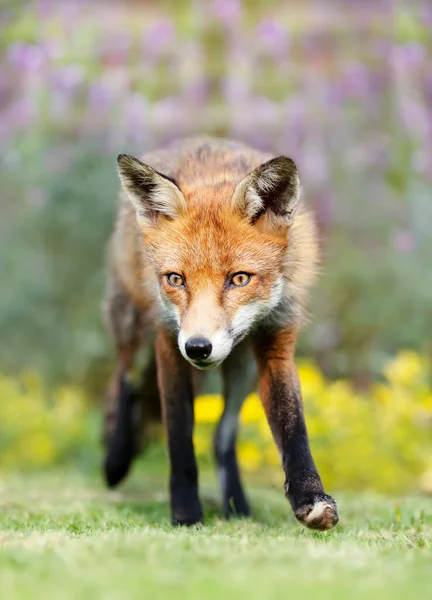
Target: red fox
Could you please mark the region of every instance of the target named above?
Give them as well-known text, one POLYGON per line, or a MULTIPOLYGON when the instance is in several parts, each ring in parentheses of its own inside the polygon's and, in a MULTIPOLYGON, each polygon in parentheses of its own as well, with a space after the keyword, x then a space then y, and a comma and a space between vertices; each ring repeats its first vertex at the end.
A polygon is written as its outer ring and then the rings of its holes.
POLYGON ((137 411, 137 392, 131 384, 131 371, 140 348, 147 346, 151 358, 142 383, 143 410, 147 412, 160 400, 167 435, 170 466, 170 501, 173 524, 189 525, 203 521, 203 513, 198 491, 198 474, 193 445, 193 404, 197 389, 197 372, 221 367, 223 382, 224 410, 214 436, 214 449, 222 491, 224 515, 250 515, 250 506, 241 484, 235 449, 239 412, 246 396, 259 384, 259 392, 280 457, 286 480, 283 488, 297 519, 312 529, 327 530, 338 523, 337 503, 325 492, 310 452, 294 355, 297 333, 304 320, 304 304, 315 274, 318 252, 313 218, 300 202, 300 184, 296 166, 291 158, 267 155, 234 141, 204 138, 181 140, 138 159, 128 155, 118 155, 118 168, 121 184, 119 212, 110 246, 110 275, 105 309, 117 352, 118 368, 110 389, 106 421, 107 454, 104 467, 107 484, 114 487, 126 474, 140 444, 137 411))

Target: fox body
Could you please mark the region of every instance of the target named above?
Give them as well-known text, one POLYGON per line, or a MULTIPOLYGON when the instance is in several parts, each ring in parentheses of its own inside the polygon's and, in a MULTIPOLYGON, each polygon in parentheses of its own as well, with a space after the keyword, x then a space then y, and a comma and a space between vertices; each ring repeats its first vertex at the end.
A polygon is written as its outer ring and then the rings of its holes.
POLYGON ((300 183, 295 163, 287 157, 273 157, 232 141, 207 138, 183 140, 137 159, 127 155, 118 156, 118 168, 121 184, 119 211, 110 246, 110 274, 105 309, 118 355, 118 368, 110 389, 106 418, 107 455, 104 469, 108 483, 114 485, 123 478, 139 448, 139 422, 151 418, 151 410, 160 401, 167 434, 171 470, 170 483, 172 522, 189 525, 203 520, 198 492, 198 476, 192 441, 194 399, 200 379, 199 372, 221 366, 225 408, 215 434, 214 446, 222 490, 224 512, 247 515, 251 511, 240 481, 235 448, 239 412, 244 399, 258 383, 260 395, 279 452, 286 479, 284 490, 298 520, 315 529, 329 529, 339 521, 335 502, 324 490, 309 449, 294 355, 297 332, 304 321, 304 304, 315 273, 317 245, 313 218, 300 201, 300 183), (140 390, 133 388, 130 374, 141 346, 149 345, 151 356, 140 390))

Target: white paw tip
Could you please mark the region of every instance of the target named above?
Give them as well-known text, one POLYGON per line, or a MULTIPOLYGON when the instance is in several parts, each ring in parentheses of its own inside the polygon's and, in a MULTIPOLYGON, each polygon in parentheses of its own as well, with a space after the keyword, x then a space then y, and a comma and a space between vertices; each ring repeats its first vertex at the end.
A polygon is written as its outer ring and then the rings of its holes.
POLYGON ((311 528, 321 530, 327 530, 333 528, 337 523, 339 519, 335 506, 324 501, 320 501, 315 503, 311 511, 304 519, 304 524, 311 528))

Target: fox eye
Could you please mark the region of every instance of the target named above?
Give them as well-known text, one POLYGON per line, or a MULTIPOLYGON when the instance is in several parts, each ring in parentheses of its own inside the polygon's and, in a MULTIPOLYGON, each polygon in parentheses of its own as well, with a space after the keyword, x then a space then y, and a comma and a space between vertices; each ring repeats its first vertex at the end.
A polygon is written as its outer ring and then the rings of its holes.
POLYGON ((166 275, 167 280, 170 285, 174 287, 180 287, 184 285, 184 278, 180 275, 176 273, 170 273, 166 275))
POLYGON ((250 282, 252 275, 244 272, 239 272, 234 274, 233 274, 230 279, 230 283, 235 286, 238 287, 244 287, 250 282))

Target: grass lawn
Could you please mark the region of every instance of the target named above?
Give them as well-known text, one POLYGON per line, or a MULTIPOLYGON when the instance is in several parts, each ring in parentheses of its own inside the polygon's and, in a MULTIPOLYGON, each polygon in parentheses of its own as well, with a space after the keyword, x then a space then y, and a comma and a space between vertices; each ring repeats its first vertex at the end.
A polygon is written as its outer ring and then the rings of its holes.
POLYGON ((172 528, 169 524, 165 474, 151 468, 146 472, 144 463, 119 491, 107 492, 97 477, 64 470, 39 475, 2 477, 0 484, 0 597, 8 600, 35 598, 47 600, 136 598, 239 599, 312 598, 327 599, 365 598, 369 599, 432 598, 432 499, 423 497, 386 498, 369 494, 335 494, 340 506, 341 522, 335 530, 325 533, 310 532, 295 522, 280 489, 266 488, 249 482, 248 488, 255 512, 255 519, 224 521, 218 508, 218 492, 211 476, 203 477, 202 494, 206 510, 206 525, 190 529, 172 528))

